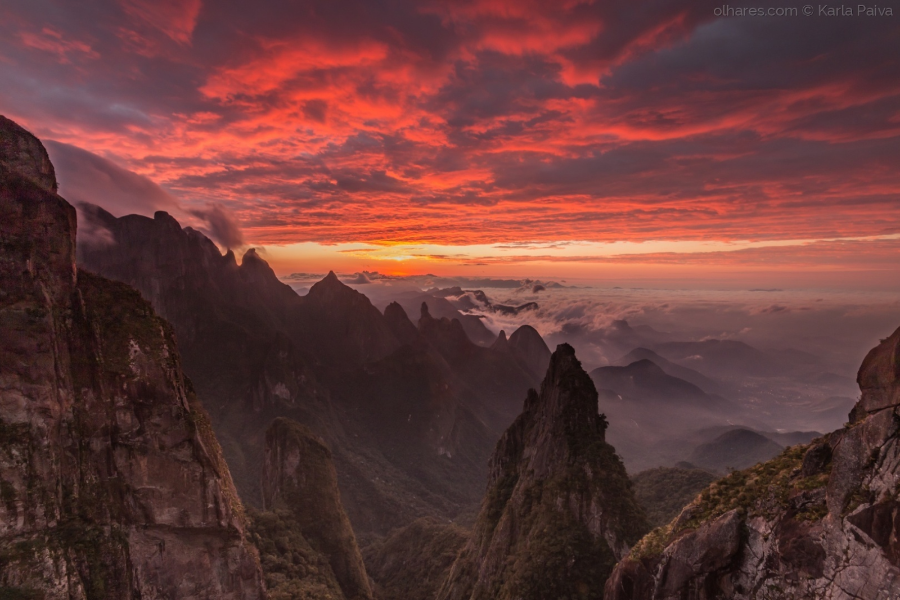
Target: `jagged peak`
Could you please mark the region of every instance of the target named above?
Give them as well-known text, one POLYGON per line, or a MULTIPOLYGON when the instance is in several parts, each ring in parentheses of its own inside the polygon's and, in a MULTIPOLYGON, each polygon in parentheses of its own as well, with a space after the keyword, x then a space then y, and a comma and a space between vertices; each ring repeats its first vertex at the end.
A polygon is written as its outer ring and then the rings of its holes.
POLYGON ((167 212, 161 210, 154 213, 154 220, 160 223, 180 231, 182 229, 180 224, 177 219, 176 219, 167 212))
POLYGON ((321 280, 313 285, 308 292, 307 297, 312 298, 322 297, 323 298, 327 297, 331 298, 337 295, 352 297, 360 296, 369 300, 364 295, 351 288, 342 282, 332 270, 321 280))
POLYGON ((409 320, 407 314, 401 305, 398 302, 394 301, 389 303, 385 309, 384 312, 385 317, 396 319, 402 319, 409 320))
POLYGON ((431 319, 432 317, 430 313, 429 308, 427 302, 423 301, 421 305, 420 319, 431 319))
POLYGON ((229 248, 223 256, 224 262, 230 266, 237 266, 236 256, 232 249, 229 248))
POLYGON ((501 330, 499 333, 497 338, 491 346, 491 350, 504 351, 509 350, 510 346, 509 342, 506 335, 505 330, 501 330))
POLYGON ((541 385, 539 411, 542 419, 551 420, 561 419, 576 425, 576 429, 581 429, 581 425, 588 425, 588 432, 593 432, 596 426, 595 420, 598 416, 598 394, 593 382, 577 358, 573 347, 566 342, 557 346, 556 351, 552 354, 548 371, 541 385))

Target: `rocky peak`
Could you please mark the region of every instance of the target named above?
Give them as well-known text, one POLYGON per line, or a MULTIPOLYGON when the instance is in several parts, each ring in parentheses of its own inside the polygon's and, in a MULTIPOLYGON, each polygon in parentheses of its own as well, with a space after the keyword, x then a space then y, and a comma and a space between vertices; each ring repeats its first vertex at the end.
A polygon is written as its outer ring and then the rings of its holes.
POLYGON ((616 560, 622 557, 646 529, 646 519, 637 504, 626 472, 614 449, 604 441, 605 421, 597 412, 598 395, 589 376, 584 371, 571 346, 562 343, 553 354, 540 391, 530 390, 522 413, 502 436, 492 456, 488 490, 475 525, 473 537, 459 556, 438 597, 442 600, 520 599, 525 600, 572 597, 597 597, 616 560))
POLYGON ((394 336, 403 344, 412 344, 418 337, 418 332, 415 326, 409 319, 405 311, 399 303, 395 302, 391 302, 385 309, 384 313, 385 319, 394 336))
POLYGON ((57 184, 54 168, 44 147, 38 138, 14 122, 0 115, 0 164, 30 180, 42 188, 53 193, 57 193, 57 184))
POLYGON ((342 506, 331 452, 324 442, 303 425, 285 418, 277 418, 267 432, 262 484, 264 504, 268 510, 283 508, 289 510, 298 523, 303 535, 312 547, 323 555, 328 562, 345 597, 349 600, 371 599, 372 595, 365 569, 352 528, 342 506))
POLYGON ((497 338, 494 342, 490 347, 493 351, 510 352, 510 345, 504 330, 501 330, 499 333, 497 338))

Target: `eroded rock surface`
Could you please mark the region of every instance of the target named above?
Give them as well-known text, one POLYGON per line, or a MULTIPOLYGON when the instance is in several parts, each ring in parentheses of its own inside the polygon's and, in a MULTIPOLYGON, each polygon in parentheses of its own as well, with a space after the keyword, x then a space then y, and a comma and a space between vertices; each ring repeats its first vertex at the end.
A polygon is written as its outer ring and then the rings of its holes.
POLYGON ((714 598, 759 599, 884 600, 900 596, 900 421, 898 411, 900 383, 900 328, 867 355, 857 376, 862 396, 851 413, 851 424, 808 445, 789 448, 776 458, 753 468, 736 472, 710 486, 670 524, 647 535, 617 567, 606 586, 606 600, 696 600, 714 598))
POLYGON ((58 599, 257 599, 265 597, 256 550, 245 540, 243 511, 207 417, 183 374, 172 330, 131 287, 75 270, 75 210, 54 191, 53 171, 38 139, 3 121, 0 136, 0 358, 0 597, 58 599), (19 152, 9 161, 9 147, 19 152))

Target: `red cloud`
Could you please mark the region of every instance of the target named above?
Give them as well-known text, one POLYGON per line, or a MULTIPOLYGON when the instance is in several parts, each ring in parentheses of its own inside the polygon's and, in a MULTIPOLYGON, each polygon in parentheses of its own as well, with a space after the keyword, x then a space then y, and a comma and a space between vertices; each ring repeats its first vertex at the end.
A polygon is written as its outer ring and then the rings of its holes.
POLYGON ((460 2, 306 2, 295 5, 124 0, 101 11, 102 19, 70 10, 47 16, 22 4, 0 27, 0 75, 9 85, 0 90, 0 109, 41 135, 105 156, 158 183, 195 210, 217 201, 234 209, 248 243, 427 242, 450 244, 579 240, 745 240, 820 239, 891 234, 900 231, 900 116, 900 66, 889 50, 900 29, 892 20, 713 19, 712 10, 685 0, 562 2, 475 0, 460 2), (77 72, 58 64, 83 54, 77 72), (44 33, 9 35, 12 30, 44 33))

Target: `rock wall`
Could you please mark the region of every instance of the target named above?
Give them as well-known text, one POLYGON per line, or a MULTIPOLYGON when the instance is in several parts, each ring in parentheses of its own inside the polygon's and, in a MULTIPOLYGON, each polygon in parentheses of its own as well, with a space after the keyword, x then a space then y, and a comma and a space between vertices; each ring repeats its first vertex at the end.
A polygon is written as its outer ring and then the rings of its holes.
POLYGON ((54 192, 56 184, 39 140, 5 120, 0 128, 0 455, 0 597, 59 599, 257 599, 266 597, 255 549, 245 540, 243 512, 207 418, 183 374, 171 329, 135 291, 125 285, 75 270, 75 210, 54 192))
POLYGON ((778 458, 744 471, 736 472, 710 486, 670 524, 647 535, 618 566, 606 586, 606 600, 698 600, 712 598, 759 599, 884 600, 900 596, 900 370, 900 328, 867 355, 858 374, 861 396, 846 427, 809 444, 786 449, 778 458))

